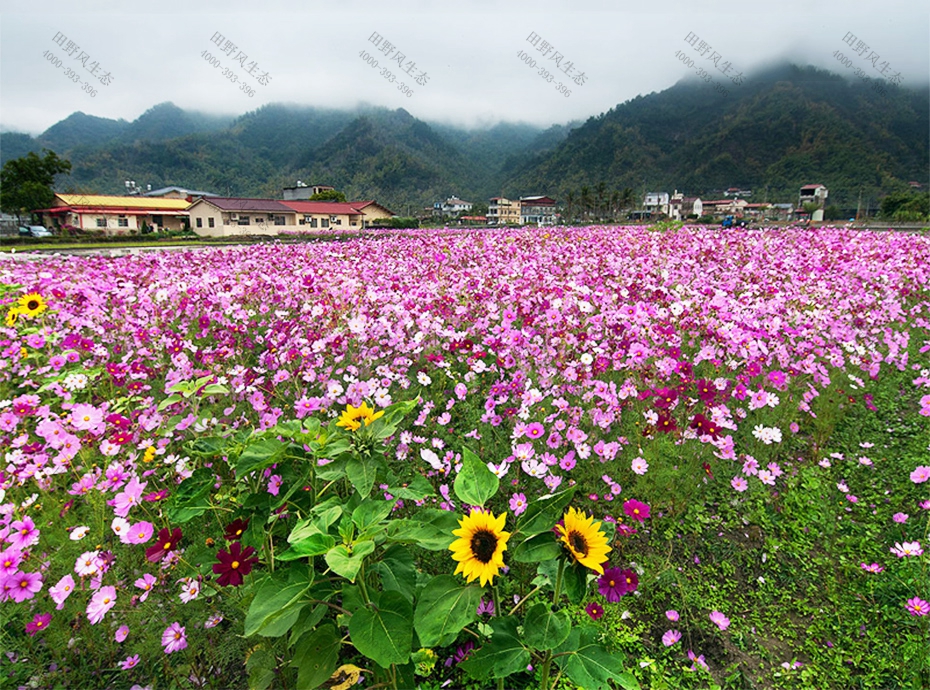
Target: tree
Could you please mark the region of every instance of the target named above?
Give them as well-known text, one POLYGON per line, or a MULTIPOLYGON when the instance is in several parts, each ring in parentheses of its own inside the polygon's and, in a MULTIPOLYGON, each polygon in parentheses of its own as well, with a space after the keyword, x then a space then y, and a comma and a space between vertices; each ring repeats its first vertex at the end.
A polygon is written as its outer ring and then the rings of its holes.
POLYGON ((570 223, 573 221, 574 216, 573 212, 574 210, 573 208, 575 200, 575 192, 570 190, 566 195, 567 211, 567 222, 570 223))
POLYGON ((71 172, 71 162, 60 158, 52 151, 43 148, 44 158, 32 151, 23 157, 7 161, 0 172, 0 210, 18 216, 51 206, 54 200, 53 186, 55 175, 71 172))
POLYGON ((310 201, 322 201, 343 202, 347 201, 346 195, 342 192, 335 190, 326 190, 312 195, 309 198, 310 201))

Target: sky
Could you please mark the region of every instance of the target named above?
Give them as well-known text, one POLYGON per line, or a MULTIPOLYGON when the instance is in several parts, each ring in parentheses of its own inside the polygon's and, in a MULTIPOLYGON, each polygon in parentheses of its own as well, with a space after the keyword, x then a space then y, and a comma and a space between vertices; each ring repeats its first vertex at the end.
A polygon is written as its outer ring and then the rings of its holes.
POLYGON ((855 70, 874 79, 893 76, 903 85, 926 86, 930 80, 930 11, 925 1, 795 0, 773 3, 668 0, 664 3, 530 0, 464 0, 447 4, 410 0, 271 1, 205 0, 158 4, 68 0, 4 0, 0 7, 0 130, 37 134, 74 112, 131 121, 156 104, 170 101, 183 109, 238 116, 270 103, 289 103, 346 109, 362 104, 405 109, 419 119, 473 128, 509 121, 546 126, 590 118, 635 97, 663 90, 683 79, 703 78, 722 100, 738 90, 742 81, 770 64, 784 60, 824 68, 856 78, 855 70))

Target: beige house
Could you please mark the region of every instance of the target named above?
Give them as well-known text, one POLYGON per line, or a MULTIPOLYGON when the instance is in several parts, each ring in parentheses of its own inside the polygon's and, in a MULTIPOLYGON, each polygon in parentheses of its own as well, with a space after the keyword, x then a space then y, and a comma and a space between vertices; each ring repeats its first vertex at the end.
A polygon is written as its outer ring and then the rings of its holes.
POLYGON ((487 217, 488 224, 500 226, 507 225, 521 225, 521 205, 520 201, 507 199, 502 197, 495 197, 490 200, 487 217))
POLYGON ((276 200, 221 197, 198 198, 186 208, 190 218, 191 229, 198 235, 208 237, 223 237, 241 235, 276 235, 285 229, 297 230, 297 212, 276 200))
POLYGON ((84 195, 76 194, 56 194, 51 208, 35 211, 42 215, 43 224, 50 227, 72 226, 88 232, 99 232, 109 235, 127 235, 140 233, 144 224, 153 231, 183 229, 189 203, 183 199, 152 198, 140 196, 84 195))
POLYGON ((301 201, 285 200, 281 203, 296 212, 299 229, 312 231, 317 229, 340 230, 350 230, 368 227, 380 219, 392 218, 395 214, 375 201, 343 202, 301 201))

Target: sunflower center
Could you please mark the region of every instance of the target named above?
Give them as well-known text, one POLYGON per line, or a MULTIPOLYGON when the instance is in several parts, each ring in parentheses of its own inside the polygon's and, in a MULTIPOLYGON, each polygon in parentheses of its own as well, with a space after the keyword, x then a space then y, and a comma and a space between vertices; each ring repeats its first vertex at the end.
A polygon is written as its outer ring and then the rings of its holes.
POLYGON ((37 310, 40 306, 40 303, 36 300, 30 300, 26 305, 28 310, 33 311, 37 310))
POLYGON ((485 530, 479 530, 473 535, 470 543, 470 547, 475 559, 484 564, 490 562, 497 548, 498 539, 496 535, 489 531, 485 530))
POLYGON ((588 546, 587 542, 582 535, 577 532, 570 532, 568 539, 570 544, 574 550, 583 556, 587 556, 588 552, 588 546))

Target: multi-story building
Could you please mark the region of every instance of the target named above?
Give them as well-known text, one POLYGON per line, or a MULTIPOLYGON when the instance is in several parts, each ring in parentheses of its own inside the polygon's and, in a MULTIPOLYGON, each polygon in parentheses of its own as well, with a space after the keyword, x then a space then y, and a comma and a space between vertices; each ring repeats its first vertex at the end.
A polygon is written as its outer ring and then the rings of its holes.
POLYGON ((501 197, 495 197, 490 200, 487 217, 489 225, 519 225, 521 222, 521 202, 516 200, 511 200, 501 197))
POLYGON ((547 196, 529 196, 520 198, 520 223, 523 225, 535 225, 539 226, 554 225, 556 221, 556 201, 547 196))

